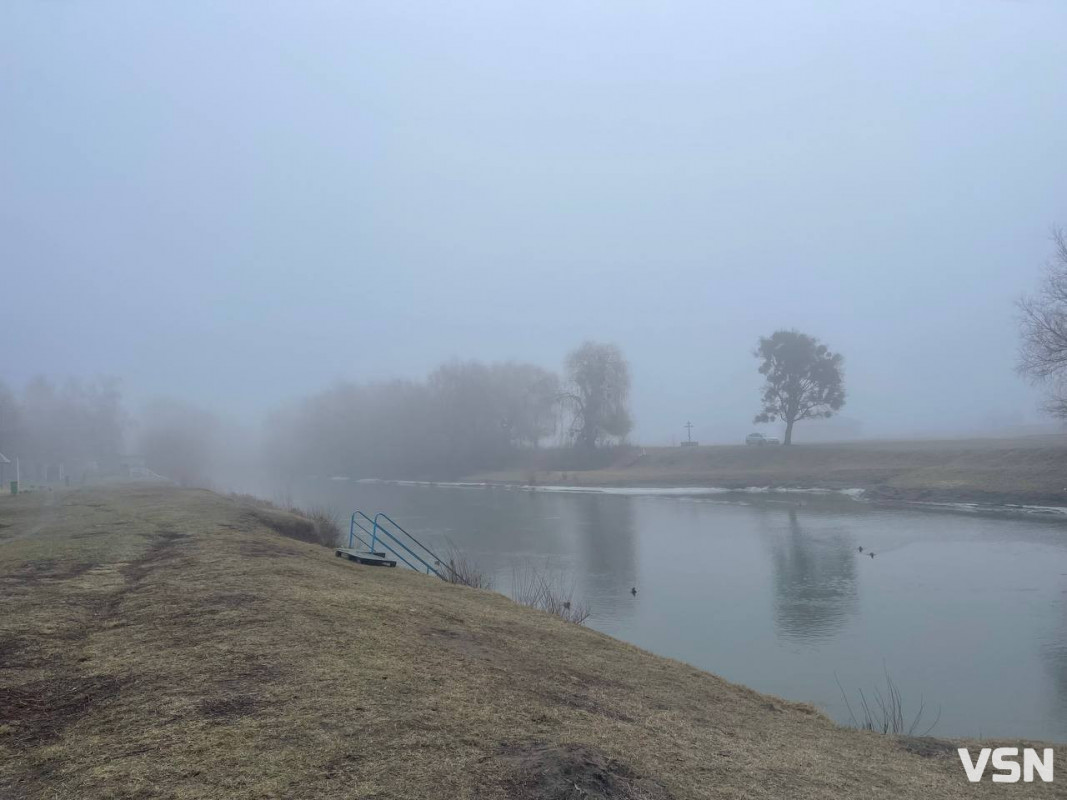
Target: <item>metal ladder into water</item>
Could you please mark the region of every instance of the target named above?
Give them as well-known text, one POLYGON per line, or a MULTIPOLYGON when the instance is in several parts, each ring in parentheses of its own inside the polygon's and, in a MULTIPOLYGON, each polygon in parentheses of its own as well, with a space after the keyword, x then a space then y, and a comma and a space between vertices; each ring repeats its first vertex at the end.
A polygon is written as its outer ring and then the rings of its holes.
POLYGON ((348 546, 335 549, 336 557, 345 557, 358 563, 373 566, 396 567, 399 562, 415 571, 434 575, 447 581, 453 570, 451 565, 384 513, 378 513, 372 518, 358 509, 351 516, 348 546), (363 549, 356 548, 357 542, 363 549))

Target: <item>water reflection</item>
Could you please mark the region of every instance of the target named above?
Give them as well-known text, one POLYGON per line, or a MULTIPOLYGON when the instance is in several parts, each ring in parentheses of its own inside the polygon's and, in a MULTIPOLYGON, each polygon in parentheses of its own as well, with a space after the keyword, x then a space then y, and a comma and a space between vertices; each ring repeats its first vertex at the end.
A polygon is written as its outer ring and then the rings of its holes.
POLYGON ((1067 538, 1063 522, 912 512, 775 497, 733 502, 703 498, 666 498, 479 488, 329 483, 310 485, 294 499, 305 505, 325 505, 345 517, 355 508, 386 511, 434 548, 452 542, 496 580, 496 589, 509 594, 514 565, 548 566, 575 583, 575 598, 592 607, 591 627, 770 693, 817 704, 846 721, 835 673, 851 688, 877 685, 887 666, 909 699, 925 696, 945 710, 935 733, 945 736, 995 736, 1067 740, 1067 538), (879 553, 874 561, 856 551, 859 543, 879 553))
MULTIPOLYGON (((1055 694, 1055 709, 1054 718, 1060 720, 1067 720, 1067 588, 1064 588, 1059 605, 1059 623, 1058 627, 1049 640, 1043 646, 1041 650, 1043 659, 1052 678, 1053 690, 1055 694)), ((1067 734, 1067 725, 1063 730, 1067 734)))
POLYGON ((580 582, 590 595, 590 601, 620 596, 637 583, 637 532, 634 515, 633 499, 590 494, 568 498, 569 521, 574 530, 580 571, 580 582))
POLYGON ((787 530, 770 537, 775 591, 775 619, 780 635, 805 641, 827 638, 837 633, 856 610, 857 598, 855 563, 858 554, 849 537, 843 533, 828 533, 824 530, 818 537, 809 534, 802 527, 796 510, 789 510, 787 530))

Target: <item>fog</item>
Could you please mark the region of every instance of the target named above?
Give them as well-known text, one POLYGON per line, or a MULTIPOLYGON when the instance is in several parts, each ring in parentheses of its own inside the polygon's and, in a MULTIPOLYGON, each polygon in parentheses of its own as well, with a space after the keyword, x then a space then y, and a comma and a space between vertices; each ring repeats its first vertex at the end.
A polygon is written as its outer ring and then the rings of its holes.
POLYGON ((1067 6, 1055 0, 870 4, 825 1, 758 4, 588 2, 584 3, 5 4, 0 13, 0 323, 5 334, 0 379, 17 395, 37 376, 86 381, 113 375, 138 423, 211 418, 251 433, 334 386, 401 380, 421 385, 438 366, 454 361, 522 362, 560 373, 569 351, 589 339, 616 344, 630 363, 632 442, 665 445, 684 438, 687 420, 701 442, 740 442, 760 410, 757 339, 781 328, 805 331, 844 355, 846 403, 836 420, 808 425, 809 437, 893 437, 1025 432, 1049 427, 1039 392, 1013 373, 1019 341, 1014 302, 1040 280, 1051 224, 1066 224, 1067 6))

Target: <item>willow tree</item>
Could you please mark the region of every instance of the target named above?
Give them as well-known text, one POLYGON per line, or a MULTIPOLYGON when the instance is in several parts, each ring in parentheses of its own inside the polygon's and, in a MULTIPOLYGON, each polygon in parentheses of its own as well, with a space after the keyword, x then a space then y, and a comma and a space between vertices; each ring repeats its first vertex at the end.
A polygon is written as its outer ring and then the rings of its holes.
POLYGON ((761 337, 755 356, 761 360, 759 371, 766 379, 762 392, 763 409, 753 420, 759 424, 781 419, 786 425, 784 445, 791 444, 794 423, 806 419, 829 418, 845 404, 842 369, 843 357, 832 352, 815 338, 797 331, 779 330, 769 337, 761 337))
POLYGON ((629 367, 618 346, 588 341, 570 353, 566 359, 565 368, 567 386, 560 398, 572 411, 571 435, 576 443, 591 450, 607 437, 624 438, 632 428, 632 421, 628 408, 630 384, 629 367))

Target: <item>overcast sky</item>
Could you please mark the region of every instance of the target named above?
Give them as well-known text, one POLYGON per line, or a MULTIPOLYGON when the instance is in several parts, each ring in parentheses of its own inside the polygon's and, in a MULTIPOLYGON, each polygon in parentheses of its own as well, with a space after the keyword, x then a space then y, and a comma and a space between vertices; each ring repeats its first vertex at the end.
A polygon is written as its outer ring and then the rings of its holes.
POLYGON ((732 440, 752 429, 760 382, 752 352, 759 335, 792 326, 817 336, 846 356, 847 418, 869 436, 961 431, 1040 421, 1040 396, 1012 373, 1017 342, 1013 300, 1036 285, 1049 253, 1049 226, 1067 223, 1067 6, 1062 0, 929 2, 475 2, 183 3, 6 2, 0 13, 0 378, 17 386, 36 374, 119 375, 132 398, 172 393, 257 422, 272 405, 341 380, 418 377, 446 358, 520 359, 558 368, 567 350, 588 337, 618 343, 632 362, 635 439, 658 444, 682 435, 687 418, 704 441, 732 440))

